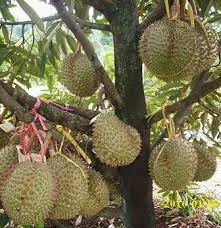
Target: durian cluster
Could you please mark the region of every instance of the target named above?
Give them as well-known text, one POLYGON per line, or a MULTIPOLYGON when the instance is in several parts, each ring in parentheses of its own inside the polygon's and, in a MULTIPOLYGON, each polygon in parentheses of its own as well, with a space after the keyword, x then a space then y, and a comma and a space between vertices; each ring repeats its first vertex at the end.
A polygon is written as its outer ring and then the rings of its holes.
POLYGON ((79 97, 85 97, 93 95, 96 91, 98 89, 99 85, 98 81, 95 78, 95 72, 88 58, 83 54, 78 53, 76 54, 70 54, 63 60, 61 72, 61 83, 73 94, 79 97))
MULTIPOLYGON (((94 216, 101 210, 109 205, 110 201, 120 206, 121 204, 121 196, 117 188, 113 184, 109 185, 100 173, 90 169, 80 157, 74 154, 65 155, 61 154, 57 154, 48 158, 46 163, 39 163, 32 161, 27 161, 19 163, 16 146, 12 144, 3 148, 0 152, 0 177, 2 181, 0 187, 1 199, 4 209, 11 219, 17 224, 36 224, 41 223, 46 219, 68 219, 73 218, 77 215, 82 215, 86 217, 94 216)), ((136 159, 140 152, 141 146, 141 141, 139 133, 132 127, 126 124, 115 116, 112 112, 108 112, 99 116, 95 121, 93 135, 94 150, 98 158, 104 163, 114 167, 127 165, 131 163, 136 159)))
POLYGON ((0 150, 0 177, 1 181, 0 190, 1 201, 4 208, 9 217, 13 220, 15 224, 34 224, 43 223, 45 219, 70 219, 80 214, 89 217, 95 215, 101 210, 109 205, 109 190, 107 185, 101 174, 88 168, 84 161, 79 157, 77 155, 73 154, 67 156, 59 154, 49 158, 46 163, 39 163, 32 161, 18 162, 17 148, 13 145, 9 145, 0 150))
POLYGON ((151 73, 157 77, 167 82, 183 80, 189 80, 204 70, 209 68, 218 55, 218 41, 216 33, 211 27, 202 25, 200 22, 195 22, 195 27, 193 27, 187 22, 176 20, 170 20, 165 18, 148 26, 145 30, 140 41, 139 50, 143 62, 151 73))
POLYGON ((185 189, 187 185, 188 185, 194 181, 203 181, 207 180, 211 178, 215 172, 216 168, 216 155, 210 151, 210 149, 205 145, 201 145, 198 143, 192 143, 186 140, 179 138, 169 139, 163 142, 154 149, 151 154, 149 161, 149 170, 150 174, 158 186, 162 188, 162 190, 167 191, 173 191, 185 189))

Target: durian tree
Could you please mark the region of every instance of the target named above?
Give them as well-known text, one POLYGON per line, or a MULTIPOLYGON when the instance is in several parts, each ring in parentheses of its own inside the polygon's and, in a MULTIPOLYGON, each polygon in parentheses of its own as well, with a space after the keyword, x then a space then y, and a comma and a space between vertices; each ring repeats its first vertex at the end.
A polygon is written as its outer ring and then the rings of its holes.
MULTIPOLYGON (((208 156, 210 164, 214 167, 215 157, 207 155, 201 157, 197 155, 198 151, 205 151, 205 147, 194 147, 185 139, 193 139, 199 131, 201 136, 211 141, 216 148, 220 148, 220 103, 221 71, 219 62, 220 48, 219 34, 221 23, 221 2, 217 0, 212 1, 192 0, 59 0, 42 1, 56 8, 56 15, 40 18, 38 14, 42 9, 35 10, 24 0, 0 0, 1 21, 0 44, 0 102, 2 106, 1 121, 14 115, 18 122, 31 123, 34 117, 32 111, 37 99, 30 95, 26 90, 37 85, 47 85, 49 92, 41 94, 41 98, 53 100, 54 102, 42 101, 37 111, 43 117, 48 130, 58 142, 62 142, 62 136, 56 128, 58 124, 80 134, 82 146, 96 162, 93 168, 99 171, 103 170, 103 175, 111 173, 120 184, 120 191, 123 198, 124 227, 133 228, 155 227, 154 209, 152 191, 152 177, 157 184, 165 179, 163 175, 173 175, 173 169, 169 170, 165 163, 165 156, 172 151, 173 167, 177 166, 189 174, 185 176, 188 184, 194 178, 198 181, 204 180, 199 171, 195 173, 189 171, 201 166, 196 160, 203 162, 208 156), (101 57, 93 35, 98 33, 115 48, 101 57), (11 10, 19 5, 30 18, 30 21, 17 21, 11 10), (83 146, 85 138, 90 139, 88 148, 83 146), (58 108, 68 103, 70 109, 58 108), (180 140, 172 138, 177 134, 184 139, 180 140), (183 157, 176 153, 182 147, 183 157), (172 133, 167 130, 173 127, 172 133), (169 141, 163 141, 169 137, 169 141), (168 118, 170 123, 168 128, 168 118)), ((101 181, 99 186, 94 183, 101 178, 94 170, 89 179, 94 179, 88 187, 94 197, 89 197, 87 203, 93 205, 91 215, 96 211, 96 196, 104 194, 99 190, 107 188, 101 181)), ((13 181, 4 189, 2 198, 13 205, 13 198, 8 196, 7 189, 14 188, 13 182, 17 175, 28 170, 31 174, 37 167, 27 168, 25 163, 18 173, 13 173, 10 177, 13 181)), ((62 185, 75 177, 74 171, 62 170, 67 175, 62 185)), ((48 164, 53 168, 66 165, 65 161, 54 162, 49 159, 48 164)), ((51 218, 59 218, 56 206, 51 213, 51 218)), ((4 155, 6 162, 11 162, 10 156, 7 151, 4 155)), ((172 190, 168 181, 165 188, 159 183, 163 190, 172 190)), ((78 205, 71 205, 80 208, 81 201, 77 198, 78 205)), ((81 210, 82 215, 88 215, 87 210, 81 210)), ((42 200, 50 204, 49 198, 42 200)), ((13 207, 7 209, 13 214, 13 207)), ((100 203, 105 207, 106 200, 100 203)), ((40 172, 38 182, 42 181, 40 172)), ((49 190, 44 189, 45 193, 50 194, 49 190)), ((79 188, 84 179, 78 183, 79 188)), ((82 192, 89 190, 82 188, 82 192)), ((5 170, 0 170, 0 174, 5 170)))

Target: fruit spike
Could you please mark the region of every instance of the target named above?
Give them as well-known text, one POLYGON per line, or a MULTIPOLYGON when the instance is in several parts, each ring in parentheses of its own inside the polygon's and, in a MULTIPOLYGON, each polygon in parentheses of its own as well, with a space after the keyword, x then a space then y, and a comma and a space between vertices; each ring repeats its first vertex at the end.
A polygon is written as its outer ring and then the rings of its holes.
POLYGON ((69 55, 63 60, 61 72, 61 83, 73 94, 80 97, 85 97, 90 96, 94 94, 98 88, 99 84, 97 80, 95 78, 95 73, 90 61, 89 60, 84 54, 76 53, 78 54, 71 54, 69 55))

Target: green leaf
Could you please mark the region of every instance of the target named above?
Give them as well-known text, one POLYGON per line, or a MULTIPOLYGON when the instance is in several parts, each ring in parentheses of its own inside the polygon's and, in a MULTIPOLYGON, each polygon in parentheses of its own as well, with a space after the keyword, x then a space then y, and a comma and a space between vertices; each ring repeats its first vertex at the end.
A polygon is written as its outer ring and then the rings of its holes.
POLYGON ((67 54, 67 50, 66 41, 64 38, 66 36, 63 32, 61 28, 59 28, 56 33, 56 40, 57 44, 61 47, 61 49, 64 54, 67 54))
POLYGON ((11 52, 11 49, 8 49, 6 46, 4 49, 4 45, 0 45, 0 65, 1 65, 11 52))
POLYGON ((76 42, 74 38, 72 38, 74 37, 68 34, 66 36, 67 42, 73 52, 77 51, 76 50, 76 42))
POLYGON ((219 130, 220 122, 218 118, 213 118, 211 125, 211 131, 213 138, 215 138, 219 132, 219 130))
POLYGON ((43 77, 45 72, 45 68, 46 58, 46 53, 44 52, 41 57, 40 64, 40 76, 43 77))
POLYGON ((56 21, 52 23, 48 28, 45 34, 45 37, 48 37, 52 32, 56 31, 57 28, 60 23, 61 25, 61 21, 56 21))
POLYGON ((54 51, 52 40, 49 45, 49 50, 48 55, 50 63, 55 67, 56 67, 56 65, 54 51))
POLYGON ((165 197, 166 197, 171 193, 168 191, 164 192, 163 192, 162 196, 165 197))
POLYGON ((2 25, 2 30, 5 41, 8 43, 10 42, 9 37, 9 35, 8 30, 6 25, 2 25))
POLYGON ((54 83, 53 77, 52 74, 48 74, 47 77, 47 85, 50 92, 51 93, 53 89, 54 83))
POLYGON ((5 21, 10 20, 14 21, 14 17, 13 16, 10 12, 8 8, 4 7, 0 7, 0 11, 5 21))
POLYGON ((206 124, 208 114, 205 112, 203 112, 200 116, 201 122, 203 126, 204 128, 205 126, 205 122, 206 124))
POLYGON ((44 24, 40 17, 38 15, 32 7, 23 0, 17 0, 17 1, 20 6, 24 11, 30 18, 33 22, 34 23, 36 24, 40 31, 41 30, 43 33, 44 31, 44 24))
POLYGON ((35 228, 44 228, 44 224, 37 224, 36 223, 35 228))
POLYGON ((181 87, 185 85, 184 83, 180 82, 171 82, 173 83, 169 83, 160 88, 160 91, 167 90, 173 88, 181 87))
POLYGON ((218 21, 221 20, 221 15, 219 14, 217 15, 216 15, 213 17, 208 19, 207 22, 209 23, 213 23, 218 21))
POLYGON ((9 217, 7 216, 8 215, 2 212, 0 212, 0 227, 5 227, 6 225, 9 221, 9 217))
POLYGON ((60 59, 60 51, 59 47, 56 43, 53 45, 54 49, 54 54, 56 58, 60 61, 61 57, 60 59))

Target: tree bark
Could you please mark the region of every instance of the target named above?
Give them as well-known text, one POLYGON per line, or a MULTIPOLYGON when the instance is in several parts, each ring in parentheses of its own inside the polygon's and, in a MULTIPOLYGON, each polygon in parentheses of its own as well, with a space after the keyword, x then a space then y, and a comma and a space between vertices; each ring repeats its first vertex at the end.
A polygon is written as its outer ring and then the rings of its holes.
POLYGON ((138 30, 138 18, 136 10, 136 0, 120 0, 116 2, 116 10, 111 24, 112 28, 114 42, 115 56, 116 87, 125 104, 124 109, 116 109, 116 113, 120 119, 131 125, 137 129, 141 136, 142 142, 141 152, 138 158, 130 166, 119 168, 119 172, 122 188, 122 192, 125 202, 125 226, 128 228, 151 228, 155 227, 154 211, 152 197, 152 181, 148 173, 148 160, 150 152, 149 131, 145 123, 146 107, 142 79, 142 64, 139 57, 138 48, 139 33, 138 30))

